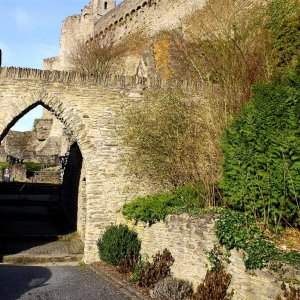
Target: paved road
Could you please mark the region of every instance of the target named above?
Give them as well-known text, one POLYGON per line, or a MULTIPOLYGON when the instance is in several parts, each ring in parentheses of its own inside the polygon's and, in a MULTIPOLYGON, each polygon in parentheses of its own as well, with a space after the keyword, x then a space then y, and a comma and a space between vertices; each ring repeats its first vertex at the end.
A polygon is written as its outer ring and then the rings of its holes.
POLYGON ((124 294, 114 285, 86 268, 80 267, 65 267, 61 266, 45 267, 21 266, 2 266, 0 268, 0 300, 14 300, 18 299, 25 300, 108 300, 128 300, 133 298, 129 297, 124 294))

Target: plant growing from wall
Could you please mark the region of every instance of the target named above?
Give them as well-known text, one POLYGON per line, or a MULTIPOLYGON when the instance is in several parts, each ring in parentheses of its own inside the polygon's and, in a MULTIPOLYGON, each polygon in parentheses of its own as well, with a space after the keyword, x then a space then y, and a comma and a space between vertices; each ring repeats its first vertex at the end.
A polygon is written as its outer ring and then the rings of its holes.
POLYGON ((74 41, 74 45, 67 57, 67 61, 70 65, 71 69, 80 73, 107 76, 112 72, 112 69, 115 64, 122 65, 122 60, 127 56, 134 55, 141 52, 145 44, 145 36, 140 32, 136 33, 128 36, 118 43, 117 43, 112 39, 105 38, 107 39, 96 38, 90 41, 74 41))
POLYGON ((229 250, 234 248, 238 250, 242 248, 245 252, 244 259, 246 269, 262 269, 272 263, 276 264, 287 263, 299 269, 300 269, 300 253, 293 251, 289 252, 285 252, 276 248, 276 246, 265 238, 261 229, 256 226, 255 218, 250 215, 245 215, 244 213, 228 210, 221 212, 219 219, 216 222, 216 234, 219 240, 220 244, 225 246, 229 250))
POLYGON ((125 217, 130 220, 140 221, 149 223, 150 225, 158 221, 162 220, 169 214, 179 212, 184 212, 196 210, 197 212, 205 206, 206 199, 205 198, 203 188, 201 185, 185 185, 181 187, 176 189, 175 189, 168 193, 158 193, 154 195, 142 197, 139 197, 124 205, 122 212, 125 217))
POLYGON ((97 244, 99 252, 100 259, 109 264, 116 266, 120 264, 125 268, 124 264, 127 262, 131 264, 131 268, 134 269, 134 263, 137 263, 139 260, 139 252, 141 247, 141 243, 137 236, 137 233, 128 229, 128 227, 123 225, 116 225, 109 227, 98 241, 97 244))

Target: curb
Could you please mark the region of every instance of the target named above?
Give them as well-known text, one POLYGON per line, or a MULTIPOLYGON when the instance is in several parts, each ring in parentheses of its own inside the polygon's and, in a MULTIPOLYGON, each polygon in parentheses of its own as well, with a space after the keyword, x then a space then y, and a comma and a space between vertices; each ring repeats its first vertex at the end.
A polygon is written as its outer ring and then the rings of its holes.
POLYGON ((144 295, 140 292, 131 284, 119 276, 103 268, 98 267, 92 264, 88 264, 87 267, 94 272, 102 277, 103 277, 107 279, 115 285, 120 290, 127 296, 135 300, 148 300, 153 299, 144 295))

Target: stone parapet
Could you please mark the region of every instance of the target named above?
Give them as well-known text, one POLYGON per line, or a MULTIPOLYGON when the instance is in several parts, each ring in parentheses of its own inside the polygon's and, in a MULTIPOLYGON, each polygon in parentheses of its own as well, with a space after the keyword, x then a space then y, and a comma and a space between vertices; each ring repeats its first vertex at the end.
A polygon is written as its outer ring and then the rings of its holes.
POLYGON ((71 83, 86 83, 123 88, 133 88, 137 87, 146 88, 178 88, 187 91, 202 91, 205 84, 199 81, 185 80, 177 80, 167 81, 157 78, 148 78, 136 76, 111 75, 103 76, 84 74, 72 71, 43 70, 26 68, 4 67, 0 69, 0 79, 20 79, 18 80, 34 79, 48 82, 71 83))

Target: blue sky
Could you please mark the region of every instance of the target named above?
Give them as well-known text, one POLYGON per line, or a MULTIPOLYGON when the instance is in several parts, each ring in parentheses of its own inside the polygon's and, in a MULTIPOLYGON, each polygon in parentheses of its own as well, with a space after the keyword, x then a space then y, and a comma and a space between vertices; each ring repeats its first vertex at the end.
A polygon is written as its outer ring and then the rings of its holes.
MULTIPOLYGON (((0 0, 0 49, 2 49, 2 66, 16 66, 43 69, 43 59, 49 57, 55 56, 59 54, 59 41, 62 22, 67 16, 80 13, 82 8, 89 3, 89 0, 0 0)), ((41 116, 41 107, 37 107, 25 116, 12 129, 21 131, 31 130, 34 118, 41 116)))

